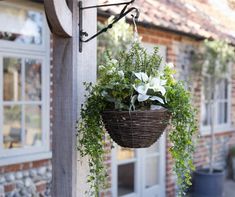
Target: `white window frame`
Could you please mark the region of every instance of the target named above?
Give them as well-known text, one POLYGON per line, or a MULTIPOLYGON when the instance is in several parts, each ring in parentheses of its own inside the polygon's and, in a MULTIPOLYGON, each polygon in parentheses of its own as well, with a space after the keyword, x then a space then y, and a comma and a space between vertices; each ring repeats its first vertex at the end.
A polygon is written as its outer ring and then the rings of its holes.
MULTIPOLYGON (((231 115, 232 111, 232 86, 231 77, 232 67, 233 66, 229 65, 229 71, 227 75, 225 77, 228 81, 228 102, 227 121, 228 119, 227 123, 223 124, 218 124, 217 116, 218 114, 218 102, 220 102, 216 100, 214 105, 215 107, 214 111, 216 119, 215 117, 215 120, 216 121, 215 128, 215 133, 229 132, 234 131, 235 128, 234 127, 232 124, 232 119, 231 121, 232 113, 231 115)), ((203 115, 202 110, 204 106, 205 102, 204 91, 204 84, 202 85, 201 96, 201 103, 200 126, 200 133, 202 136, 209 135, 211 134, 210 128, 211 129, 210 125, 203 125, 203 115)), ((216 93, 217 95, 217 92, 216 93)))
POLYGON ((0 115, 0 129, 3 128, 3 103, 7 104, 8 103, 20 104, 21 101, 17 102, 3 102, 3 61, 2 63, 3 57, 23 58, 36 59, 40 59, 42 62, 42 100, 29 102, 35 104, 39 103, 42 107, 42 112, 41 110, 42 118, 42 139, 43 145, 40 147, 34 147, 6 149, 3 148, 3 133, 2 129, 0 131, 0 166, 8 165, 17 163, 33 161, 38 160, 51 158, 52 154, 50 148, 50 35, 42 5, 34 3, 30 3, 26 1, 22 1, 20 4, 15 2, 13 3, 5 2, 3 3, 11 6, 38 11, 40 11, 43 15, 44 24, 43 33, 43 43, 40 47, 40 45, 25 44, 15 43, 11 41, 0 40, 0 115))

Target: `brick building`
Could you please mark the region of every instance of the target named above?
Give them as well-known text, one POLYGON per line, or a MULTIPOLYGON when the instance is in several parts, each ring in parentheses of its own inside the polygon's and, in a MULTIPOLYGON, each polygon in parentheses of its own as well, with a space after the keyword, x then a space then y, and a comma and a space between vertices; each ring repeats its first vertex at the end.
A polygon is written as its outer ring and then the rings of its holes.
MULTIPOLYGON (((50 196, 51 171, 50 126, 50 70, 52 61, 50 57, 51 50, 50 43, 50 35, 41 1, 33 1, 19 0, 0 1, 0 128, 0 196, 50 196)), ((194 93, 194 101, 199 113, 199 131, 200 137, 195 155, 195 163, 197 167, 207 166, 209 158, 209 130, 206 120, 209 116, 205 106, 206 101, 203 95, 202 83, 200 79, 188 79, 188 73, 190 69, 192 51, 196 50, 205 38, 225 39, 230 43, 235 44, 235 13, 230 6, 232 1, 218 0, 213 1, 207 0, 179 0, 175 1, 165 0, 138 0, 135 5, 139 8, 141 13, 138 25, 139 34, 143 37, 143 43, 150 52, 154 46, 159 46, 164 62, 173 62, 179 72, 179 78, 190 82, 194 93)), ((115 147, 111 155, 107 155, 107 162, 109 163, 111 176, 109 189, 103 193, 103 196, 144 197, 173 197, 175 193, 175 178, 172 171, 172 162, 168 150, 170 145, 166 134, 158 142, 148 149, 132 150, 115 147)), ((233 68, 229 80, 224 80, 220 90, 226 95, 224 99, 217 101, 218 105, 223 104, 217 111, 218 122, 216 128, 216 165, 220 168, 225 168, 228 148, 235 144, 235 130, 233 126, 235 121, 235 100, 231 98, 235 95, 235 72, 233 68)), ((99 19, 104 20, 112 14, 117 14, 121 8, 99 9, 99 19)))

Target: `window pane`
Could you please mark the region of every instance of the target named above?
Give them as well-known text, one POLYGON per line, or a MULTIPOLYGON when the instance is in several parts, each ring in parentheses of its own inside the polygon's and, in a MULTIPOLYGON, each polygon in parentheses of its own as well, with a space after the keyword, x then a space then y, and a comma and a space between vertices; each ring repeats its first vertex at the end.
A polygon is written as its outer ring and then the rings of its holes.
POLYGON ((26 59, 25 62, 25 99, 27 100, 36 101, 41 100, 41 76, 41 67, 42 63, 40 60, 26 59))
POLYGON ((224 123, 227 123, 228 121, 228 105, 226 101, 224 104, 224 123))
POLYGON ((135 164, 133 163, 129 163, 131 164, 126 164, 118 166, 118 196, 120 196, 132 193, 134 192, 134 180, 135 164))
POLYGON ((219 102, 219 106, 218 109, 219 107, 218 116, 218 123, 221 124, 227 123, 228 111, 228 105, 226 101, 224 102, 219 102))
POLYGON ((42 43, 42 33, 43 21, 43 17, 42 13, 37 11, 27 10, 22 8, 5 5, 0 3, 0 40, 6 40, 15 42, 19 43, 30 44, 41 45, 42 43))
POLYGON ((224 103, 223 102, 219 102, 218 113, 218 122, 219 124, 223 124, 224 122, 224 103))
POLYGON ((159 182, 159 177, 158 173, 159 171, 158 169, 159 165, 159 161, 158 157, 151 157, 153 158, 149 158, 146 160, 145 169, 145 187, 148 188, 158 184, 159 182))
POLYGON ((4 110, 3 114, 4 114, 3 130, 3 134, 4 148, 8 149, 21 147, 22 146, 21 139, 22 126, 21 123, 21 107, 19 106, 5 106, 3 110, 4 110))
POLYGON ((227 99, 228 97, 228 80, 226 78, 224 81, 225 84, 224 89, 224 98, 227 99))
POLYGON ((41 146, 42 144, 42 130, 41 111, 41 106, 33 105, 26 105, 25 110, 25 137, 26 145, 31 146, 41 146))
POLYGON ((135 156, 135 151, 133 149, 125 148, 118 146, 117 149, 117 158, 119 161, 124 160, 133 159, 135 156))
POLYGON ((3 90, 4 88, 3 96, 3 100, 6 101, 16 101, 21 100, 21 91, 22 87, 21 74, 21 60, 16 58, 3 58, 3 77, 4 85, 3 90))
POLYGON ((203 106, 202 110, 203 124, 205 126, 209 125, 210 123, 210 117, 211 119, 210 111, 210 107, 209 103, 205 103, 203 106))

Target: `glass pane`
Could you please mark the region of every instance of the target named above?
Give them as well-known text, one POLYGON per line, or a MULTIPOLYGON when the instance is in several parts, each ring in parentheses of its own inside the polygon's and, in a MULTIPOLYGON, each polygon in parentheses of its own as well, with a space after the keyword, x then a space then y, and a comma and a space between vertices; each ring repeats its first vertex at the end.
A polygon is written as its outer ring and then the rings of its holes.
POLYGON ((40 60, 26 59, 25 62, 25 99, 27 100, 36 101, 41 100, 41 67, 42 63, 40 60))
POLYGON ((124 160, 133 159, 135 156, 135 151, 133 149, 125 148, 118 146, 117 149, 117 159, 120 160, 124 160))
POLYGON ((3 80, 4 85, 3 90, 4 88, 3 96, 3 100, 6 101, 16 101, 21 100, 21 91, 22 87, 21 74, 21 60, 16 58, 3 58, 3 80))
POLYGON ((158 157, 154 157, 146 159, 145 172, 145 187, 148 188, 153 186, 159 184, 159 161, 158 157))
POLYGON ((0 3, 0 40, 6 40, 15 42, 19 43, 30 44, 41 45, 42 43, 42 33, 43 21, 43 17, 42 13, 37 11, 27 10, 22 8, 5 5, 0 3))
POLYGON ((21 123, 21 107, 19 106, 5 106, 3 110, 4 110, 3 115, 4 115, 3 130, 3 138, 4 148, 6 149, 17 148, 22 146, 21 137, 22 126, 21 123))
POLYGON ((226 101, 224 104, 224 123, 227 123, 228 121, 228 105, 226 101))
POLYGON ((25 137, 26 145, 31 146, 41 146, 42 144, 42 131, 41 110, 41 106, 33 105, 26 105, 25 108, 25 137))
POLYGON ((219 102, 218 106, 219 104, 218 111, 218 122, 219 124, 223 124, 224 122, 224 107, 225 107, 223 102, 219 102))
POLYGON ((210 81, 209 80, 210 78, 209 77, 205 77, 203 83, 204 96, 206 101, 208 101, 212 95, 211 95, 209 87, 211 87, 209 85, 210 81))
POLYGON ((206 126, 210 124, 210 116, 211 118, 210 113, 210 107, 209 103, 205 103, 202 108, 202 113, 203 121, 203 125, 206 126))
POLYGON ((227 99, 228 97, 228 81, 226 78, 224 81, 225 85, 224 86, 224 98, 227 99))
POLYGON ((160 146, 159 141, 155 143, 150 147, 146 149, 146 152, 150 154, 154 153, 158 153, 159 151, 159 144, 160 146))
POLYGON ((135 177, 134 175, 135 169, 135 165, 134 163, 130 163, 130 164, 119 165, 118 168, 118 196, 120 196, 132 193, 134 192, 134 181, 135 177))

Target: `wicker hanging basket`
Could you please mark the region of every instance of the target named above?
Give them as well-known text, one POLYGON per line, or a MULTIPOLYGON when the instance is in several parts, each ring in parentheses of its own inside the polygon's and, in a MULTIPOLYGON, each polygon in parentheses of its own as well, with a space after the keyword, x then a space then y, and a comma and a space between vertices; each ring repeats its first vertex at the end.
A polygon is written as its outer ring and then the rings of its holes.
POLYGON ((104 111, 102 114, 103 121, 106 129, 110 135, 113 140, 119 145, 123 147, 134 148, 143 148, 151 146, 155 142, 160 138, 169 123, 170 119, 170 114, 167 109, 157 109, 159 110, 137 111, 104 111))

